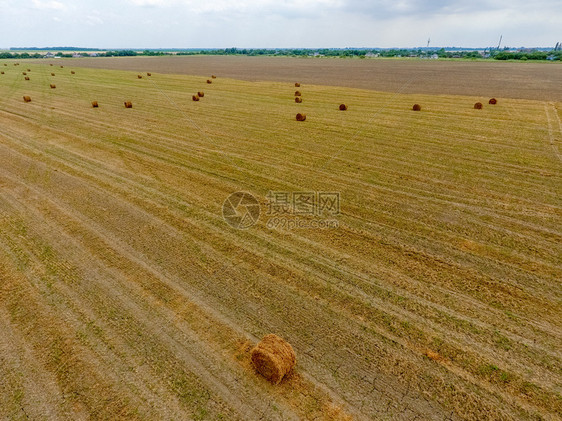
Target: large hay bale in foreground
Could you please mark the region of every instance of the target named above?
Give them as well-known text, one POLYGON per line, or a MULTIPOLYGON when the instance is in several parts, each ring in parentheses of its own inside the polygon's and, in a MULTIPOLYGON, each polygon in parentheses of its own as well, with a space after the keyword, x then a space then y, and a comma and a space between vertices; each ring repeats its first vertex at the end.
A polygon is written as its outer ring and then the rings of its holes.
POLYGON ((254 366, 259 373, 272 383, 277 384, 292 370, 296 363, 296 355, 291 345, 280 337, 274 334, 268 334, 251 350, 251 358, 254 366))
POLYGON ((305 121, 306 119, 306 114, 298 113, 297 112, 296 119, 298 121, 305 121))
POLYGON ((413 111, 421 111, 421 105, 417 104, 414 104, 412 108, 413 111))
POLYGON ((96 101, 92 101, 91 103, 93 108, 98 108, 99 106, 98 102, 96 101))
POLYGON ((124 104, 125 108, 132 108, 132 102, 130 101, 125 101, 124 104))
POLYGON ((204 98, 204 93, 205 92, 201 91, 197 93, 198 96, 202 98, 203 96, 204 98))
POLYGON ((199 99, 200 99, 198 95, 193 95, 192 98, 193 101, 199 101, 199 99))
POLYGON ((302 98, 300 97, 295 97, 295 102, 298 103, 302 103, 302 98))
POLYGON ((301 96, 301 92, 297 90, 296 92, 295 90, 294 96, 301 96))
POLYGON ((495 98, 491 98, 488 103, 492 105, 498 104, 497 103, 497 99, 495 98))
POLYGON ((474 105, 474 109, 481 109, 483 108, 483 104, 479 102, 476 102, 474 105))
POLYGON ((23 96, 23 98, 24 102, 29 103, 27 102, 31 102, 31 97, 29 96, 23 96))
POLYGON ((340 103, 339 109, 340 111, 344 111, 348 109, 347 105, 342 103, 341 105, 340 103))
POLYGON ((56 85, 54 84, 50 84, 50 88, 53 89, 57 88, 56 87, 56 85))

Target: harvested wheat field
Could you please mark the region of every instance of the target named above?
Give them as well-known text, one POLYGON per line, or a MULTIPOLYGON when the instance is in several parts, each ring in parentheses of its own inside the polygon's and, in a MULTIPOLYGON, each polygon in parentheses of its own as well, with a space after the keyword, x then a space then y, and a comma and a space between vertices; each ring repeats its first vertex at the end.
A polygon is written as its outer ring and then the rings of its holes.
MULTIPOLYGON (((468 96, 394 93, 312 84, 307 77, 293 76, 290 82, 230 80, 219 68, 217 82, 207 86, 205 73, 191 76, 158 73, 153 67, 131 71, 88 69, 57 76, 57 89, 49 89, 49 63, 29 62, 34 78, 27 83, 10 64, 0 81, 0 419, 413 420, 557 420, 562 412, 562 262, 562 104, 555 99, 514 99, 492 91, 468 96), (252 349, 269 333, 288 341, 296 356, 296 366, 275 385, 259 374, 252 363, 252 349), (311 215, 300 211, 276 217, 270 199, 299 192, 339 194, 339 212, 311 215), (231 192, 248 192, 256 198, 262 213, 242 230, 232 227, 223 216, 223 205, 231 192), (306 101, 298 105, 289 100, 296 79, 306 83, 306 101), (475 111, 473 105, 495 96, 499 103, 475 111), (205 85, 205 100, 194 104, 191 96, 205 85), (343 99, 353 106, 344 114, 336 107, 343 99), (308 115, 305 124, 294 120, 297 112, 308 115), (413 103, 423 104, 423 112, 411 112, 413 103), (134 109, 124 109, 124 100, 134 102, 134 109), (134 77, 151 69, 151 78, 134 77), (92 108, 93 97, 104 106, 92 108)), ((227 217, 245 216, 241 207, 227 217)))

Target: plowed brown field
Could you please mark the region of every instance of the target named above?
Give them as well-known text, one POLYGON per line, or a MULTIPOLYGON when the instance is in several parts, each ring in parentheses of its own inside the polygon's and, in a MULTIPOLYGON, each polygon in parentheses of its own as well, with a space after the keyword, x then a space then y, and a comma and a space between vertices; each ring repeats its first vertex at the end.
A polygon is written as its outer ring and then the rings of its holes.
POLYGON ((562 101, 562 65, 559 61, 551 63, 479 61, 446 61, 407 59, 352 59, 222 56, 168 56, 164 57, 127 57, 64 59, 64 63, 70 63, 74 66, 93 68, 138 71, 152 71, 171 74, 202 75, 216 74, 225 77, 249 81, 280 81, 357 88, 389 92, 499 97, 557 101, 562 101))

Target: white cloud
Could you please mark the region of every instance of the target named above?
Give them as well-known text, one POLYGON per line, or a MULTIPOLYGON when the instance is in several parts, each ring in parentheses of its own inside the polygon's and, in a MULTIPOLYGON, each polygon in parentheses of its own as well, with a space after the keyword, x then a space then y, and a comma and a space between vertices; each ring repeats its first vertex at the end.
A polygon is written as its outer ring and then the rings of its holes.
POLYGON ((32 0, 33 6, 35 9, 44 10, 65 10, 66 8, 65 4, 59 1, 55 0, 32 0))
POLYGON ((496 43, 500 34, 504 34, 504 44, 511 46, 548 46, 562 40, 559 28, 562 17, 560 0, 453 0, 238 0, 95 0, 0 0, 0 27, 2 31, 2 44, 9 46, 55 45, 78 45, 109 48, 143 47, 150 48, 181 47, 185 48, 258 47, 339 47, 354 46, 377 47, 413 47, 425 44, 429 36, 433 46, 488 46, 496 43), (92 38, 89 25, 104 25, 104 30, 92 38), (23 21, 28 22, 23 31, 17 24, 23 21))

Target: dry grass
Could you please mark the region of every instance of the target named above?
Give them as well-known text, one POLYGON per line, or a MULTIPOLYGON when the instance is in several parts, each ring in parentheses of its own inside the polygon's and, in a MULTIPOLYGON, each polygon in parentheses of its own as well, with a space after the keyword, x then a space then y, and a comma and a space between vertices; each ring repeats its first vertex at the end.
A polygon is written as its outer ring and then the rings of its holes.
MULTIPOLYGON (((487 96, 409 95, 307 84, 307 101, 297 109, 314 117, 294 127, 295 104, 287 99, 287 87, 308 73, 300 73, 285 82, 246 82, 222 77, 205 102, 190 107, 192 93, 201 89, 203 76, 157 74, 157 88, 132 81, 142 68, 133 72, 82 69, 76 77, 59 73, 55 92, 44 83, 26 83, 15 69, 0 80, 0 419, 229 419, 387 419, 557 419, 562 409, 559 388, 562 383, 560 280, 562 247, 560 151, 562 103, 501 98, 498 104, 477 113, 469 106, 487 96), (269 192, 340 192, 339 228, 269 228, 266 197, 269 192), (276 332, 291 343, 299 358, 297 369, 278 385, 271 385, 251 371, 251 346, 268 332, 276 332), (231 228, 222 219, 222 202, 234 191, 251 191, 264 206, 258 224, 244 231, 231 228), (134 100, 135 112, 123 112, 116 95, 134 100), (335 106, 344 97, 354 111, 343 116, 335 106), (408 112, 414 102, 424 103, 424 114, 408 112), (105 105, 95 110, 88 107, 92 97, 105 105), (23 104, 22 95, 32 96, 34 104, 23 104)), ((26 61, 38 81, 44 81, 52 68, 26 61)))

